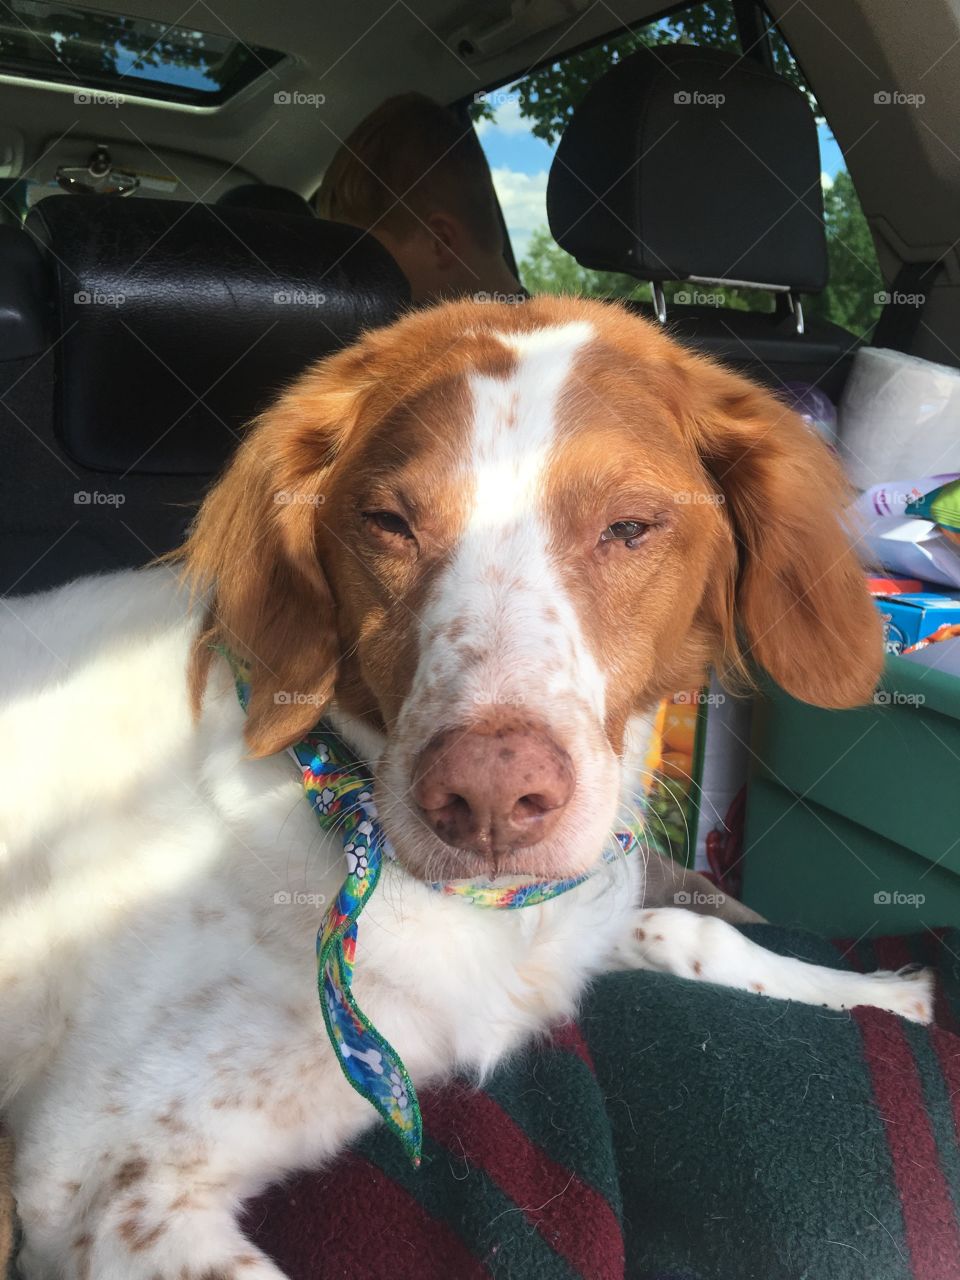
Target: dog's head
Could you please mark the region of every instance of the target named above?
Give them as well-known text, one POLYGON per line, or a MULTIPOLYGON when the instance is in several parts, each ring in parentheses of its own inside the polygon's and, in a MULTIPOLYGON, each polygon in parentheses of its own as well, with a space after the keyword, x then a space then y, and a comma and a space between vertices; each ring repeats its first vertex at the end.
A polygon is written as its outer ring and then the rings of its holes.
POLYGON ((711 665, 737 679, 755 662, 795 697, 825 707, 847 707, 869 699, 881 664, 880 625, 840 522, 845 488, 836 464, 807 426, 772 395, 671 341, 660 329, 612 305, 544 298, 515 308, 461 302, 412 315, 314 367, 263 416, 202 508, 184 553, 189 574, 211 590, 211 634, 254 662, 253 691, 246 733, 254 755, 274 753, 304 735, 329 701, 386 736, 378 767, 378 799, 399 858, 416 874, 440 878, 498 871, 574 874, 593 864, 613 822, 627 722, 675 691, 697 685, 711 665))

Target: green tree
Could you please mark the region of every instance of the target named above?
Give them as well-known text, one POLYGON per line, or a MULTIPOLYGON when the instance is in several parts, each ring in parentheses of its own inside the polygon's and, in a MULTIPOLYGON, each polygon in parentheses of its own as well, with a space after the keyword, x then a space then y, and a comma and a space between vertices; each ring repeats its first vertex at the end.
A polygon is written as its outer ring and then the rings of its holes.
POLYGON ((805 307, 808 314, 831 320, 858 335, 866 335, 878 319, 881 309, 874 296, 884 288, 873 239, 850 176, 846 171, 840 171, 824 192, 824 217, 826 229, 829 267, 829 283, 823 293, 805 300, 805 307))
POLYGON ((575 259, 556 244, 546 227, 540 227, 532 233, 526 255, 518 266, 525 288, 534 293, 564 294, 600 298, 614 297, 649 300, 651 296, 650 286, 620 274, 593 270, 580 266, 575 259))

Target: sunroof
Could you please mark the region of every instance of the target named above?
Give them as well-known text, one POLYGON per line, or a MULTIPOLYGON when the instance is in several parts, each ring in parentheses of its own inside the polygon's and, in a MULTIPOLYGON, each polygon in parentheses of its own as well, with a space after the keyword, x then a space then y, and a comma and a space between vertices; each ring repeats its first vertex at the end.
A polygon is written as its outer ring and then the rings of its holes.
POLYGON ((49 0, 0 0, 0 72, 74 85, 195 104, 214 105, 223 102, 285 56, 278 51, 245 44, 236 39, 152 20, 94 11, 49 0))

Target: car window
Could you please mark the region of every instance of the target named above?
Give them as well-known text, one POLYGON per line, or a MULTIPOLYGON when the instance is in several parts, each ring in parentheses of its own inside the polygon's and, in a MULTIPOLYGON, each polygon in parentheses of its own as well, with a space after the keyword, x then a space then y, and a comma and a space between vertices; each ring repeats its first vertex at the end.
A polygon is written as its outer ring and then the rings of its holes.
POLYGON ((283 58, 278 51, 248 45, 230 37, 140 17, 93 11, 82 7, 40 0, 5 0, 0 7, 0 73, 61 83, 76 88, 78 104, 101 98, 120 102, 126 93, 188 103, 210 105, 224 101, 283 58))
MULTIPOLYGON (((470 111, 489 162, 523 283, 530 291, 651 300, 651 287, 628 276, 583 268, 553 240, 548 227, 545 198, 548 172, 561 134, 576 105, 608 67, 639 48, 682 42, 743 52, 731 0, 693 5, 632 30, 624 29, 583 50, 543 66, 507 84, 476 95, 470 111)), ((806 91, 817 117, 831 282, 821 295, 804 297, 804 311, 838 323, 858 335, 867 336, 881 311, 883 283, 872 239, 841 151, 786 42, 771 23, 768 32, 774 69, 806 91)), ((739 290, 724 286, 694 286, 679 281, 664 287, 670 305, 698 304, 771 311, 774 295, 756 290, 739 290)))

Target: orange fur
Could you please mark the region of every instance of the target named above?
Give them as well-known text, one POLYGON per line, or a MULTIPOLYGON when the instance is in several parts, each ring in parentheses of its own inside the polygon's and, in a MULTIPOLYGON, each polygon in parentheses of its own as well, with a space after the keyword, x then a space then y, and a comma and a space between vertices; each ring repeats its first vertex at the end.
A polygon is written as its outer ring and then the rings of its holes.
POLYGON ((345 708, 383 728, 395 720, 417 663, 413 616, 456 538, 463 515, 455 465, 470 422, 465 375, 509 376, 515 358, 497 335, 585 319, 596 335, 580 354, 561 406, 560 441, 549 477, 554 549, 613 691, 606 734, 617 747, 629 715, 702 678, 711 664, 736 681, 755 661, 796 698, 829 707, 850 706, 869 698, 882 662, 879 624, 841 520, 846 492, 837 463, 805 424, 767 391, 674 343, 663 331, 615 305, 543 298, 515 308, 459 302, 415 313, 312 368, 262 416, 204 505, 180 557, 190 580, 209 597, 209 624, 195 658, 194 692, 201 697, 211 642, 225 642, 255 663, 247 741, 254 755, 269 754, 296 740, 317 718, 334 691, 345 708), (616 547, 596 552, 597 531, 610 521, 645 512, 660 523, 643 555, 625 559, 616 547), (418 551, 372 539, 359 514, 369 505, 408 509, 418 528, 418 551))

